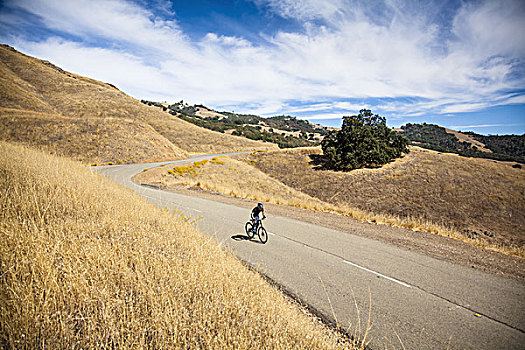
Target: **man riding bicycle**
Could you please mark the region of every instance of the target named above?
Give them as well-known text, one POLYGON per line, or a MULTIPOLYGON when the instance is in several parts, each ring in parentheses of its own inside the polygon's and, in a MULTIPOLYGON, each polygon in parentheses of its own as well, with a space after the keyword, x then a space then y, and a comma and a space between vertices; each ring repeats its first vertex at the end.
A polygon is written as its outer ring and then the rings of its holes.
POLYGON ((257 232, 257 229, 259 225, 260 220, 260 216, 262 213, 262 219, 265 219, 266 217, 264 212, 264 208, 262 203, 258 203, 256 207, 252 209, 251 216, 251 217, 254 222, 253 228, 253 232, 257 232))

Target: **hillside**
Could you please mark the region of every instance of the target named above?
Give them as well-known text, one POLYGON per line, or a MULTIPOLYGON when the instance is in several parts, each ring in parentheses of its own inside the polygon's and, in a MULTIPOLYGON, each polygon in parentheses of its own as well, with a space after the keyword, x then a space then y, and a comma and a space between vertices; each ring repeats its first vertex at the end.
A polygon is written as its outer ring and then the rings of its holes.
POLYGON ((27 56, 5 45, 0 45, 0 115, 2 122, 0 126, 0 139, 15 141, 42 148, 88 162, 104 162, 131 159, 142 161, 153 159, 179 159, 185 157, 187 153, 244 151, 277 148, 276 145, 249 140, 204 129, 160 111, 156 108, 147 106, 128 96, 112 85, 66 72, 48 62, 27 56), (82 141, 83 145, 63 142, 68 139, 82 141))
POLYGON ((398 129, 398 132, 410 140, 414 144, 426 148, 442 152, 455 153, 464 156, 525 163, 525 135, 505 135, 501 136, 493 135, 487 136, 478 134, 471 132, 463 133, 432 124, 413 124, 409 123, 398 129))
POLYGON ((0 348, 5 349, 105 348, 206 349, 319 349, 354 348, 343 339, 328 329, 255 272, 245 267, 237 258, 182 219, 156 207, 138 196, 76 162, 24 147, 0 141, 0 267, 1 275, 0 302, 0 348))
POLYGON ((135 176, 132 180, 138 183, 173 188, 181 185, 201 188, 205 190, 214 191, 236 197, 248 199, 255 201, 261 201, 298 207, 323 209, 327 208, 326 204, 286 185, 244 162, 227 157, 216 157, 211 160, 184 164, 179 164, 175 167, 166 167, 162 166, 150 169, 135 176))
POLYGON ((491 160, 467 158, 451 154, 443 154, 411 146, 411 152, 404 157, 379 169, 361 169, 345 173, 319 169, 317 160, 321 152, 309 150, 261 153, 258 157, 252 157, 248 159, 254 166, 288 186, 333 205, 349 205, 367 212, 390 215, 415 221, 426 221, 454 229, 460 235, 481 245, 500 247, 524 257, 525 248, 525 178, 523 169, 517 169, 508 164, 491 160))
POLYGON ((253 140, 260 140, 277 144, 281 148, 304 147, 317 146, 324 137, 328 132, 330 128, 312 124, 308 121, 289 116, 284 115, 265 118, 255 115, 238 114, 230 112, 218 112, 202 105, 198 105, 190 106, 182 101, 172 104, 141 100, 145 104, 157 107, 184 120, 205 128, 216 131, 244 137, 253 140))
POLYGON ((151 161, 171 159, 178 159, 186 157, 187 153, 174 145, 147 124, 142 122, 116 118, 73 118, 51 113, 47 113, 0 108, 0 139, 30 146, 36 146, 48 152, 95 164, 110 162, 115 164, 142 161, 151 161))

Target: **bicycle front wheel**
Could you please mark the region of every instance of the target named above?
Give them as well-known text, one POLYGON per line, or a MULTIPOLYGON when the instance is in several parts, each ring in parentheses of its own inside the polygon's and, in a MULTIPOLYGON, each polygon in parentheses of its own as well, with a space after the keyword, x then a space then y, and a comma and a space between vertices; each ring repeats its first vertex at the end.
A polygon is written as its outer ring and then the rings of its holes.
POLYGON ((268 235, 266 230, 265 228, 261 226, 258 230, 258 234, 260 241, 264 244, 266 243, 268 239, 268 235))
POLYGON ((251 221, 248 221, 245 225, 245 231, 247 235, 250 239, 254 237, 253 225, 251 221))

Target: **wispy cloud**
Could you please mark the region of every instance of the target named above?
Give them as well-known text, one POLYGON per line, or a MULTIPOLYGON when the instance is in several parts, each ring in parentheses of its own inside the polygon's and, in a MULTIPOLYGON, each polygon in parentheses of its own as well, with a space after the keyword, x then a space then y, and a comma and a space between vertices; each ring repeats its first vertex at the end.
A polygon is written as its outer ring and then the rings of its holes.
POLYGON ((175 21, 166 20, 158 16, 150 10, 131 2, 120 0, 111 0, 107 1, 97 0, 93 1, 89 0, 64 1, 60 0, 6 0, 5 6, 20 9, 38 16, 46 27, 66 34, 75 36, 90 44, 97 44, 99 39, 106 39, 111 43, 120 46, 125 44, 138 48, 148 48, 163 52, 175 53, 178 46, 182 45, 183 49, 187 49, 186 39, 175 21))
POLYGON ((505 127, 520 126, 523 124, 481 124, 477 125, 471 125, 455 126, 451 126, 451 128, 456 129, 472 129, 479 128, 498 127, 505 127))
POLYGON ((122 0, 79 0, 75 1, 45 0, 6 0, 3 6, 37 16, 41 26, 53 31, 53 35, 38 41, 18 33, 16 28, 24 22, 20 15, 2 14, 0 23, 6 30, 0 39, 30 54, 48 59, 68 70, 114 83, 137 98, 180 100, 260 114, 297 113, 317 118, 354 113, 371 102, 390 98, 371 107, 390 112, 395 117, 403 115, 415 116, 427 113, 454 113, 477 110, 498 105, 525 102, 525 93, 521 92, 525 84, 525 2, 518 0, 459 2, 453 7, 445 7, 442 2, 381 1, 377 2, 341 0, 253 0, 257 5, 271 11, 275 15, 300 23, 302 31, 279 31, 256 44, 240 36, 227 36, 221 33, 210 33, 198 40, 191 40, 176 20, 167 0, 156 0, 164 10, 156 12, 141 3, 122 0))

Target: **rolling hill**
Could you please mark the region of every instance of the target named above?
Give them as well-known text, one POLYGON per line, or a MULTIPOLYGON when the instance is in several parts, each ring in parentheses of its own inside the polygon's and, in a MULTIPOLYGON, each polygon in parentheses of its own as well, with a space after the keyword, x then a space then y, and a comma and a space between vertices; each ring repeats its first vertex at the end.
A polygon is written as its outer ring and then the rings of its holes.
MULTIPOLYGON (((165 102, 158 102, 142 100, 140 101, 149 106, 154 106, 179 118, 204 128, 224 133, 240 136, 254 140, 261 140, 275 143, 281 148, 287 148, 319 146, 324 137, 332 130, 337 130, 338 128, 320 126, 292 116, 282 115, 266 118, 255 115, 240 114, 224 111, 216 111, 203 105, 189 105, 183 101, 172 104, 165 102)), ((464 156, 525 163, 525 135, 482 135, 471 132, 462 132, 427 123, 417 124, 409 123, 394 130, 408 139, 414 145, 441 152, 454 153, 464 156)))
POLYGON ((414 124, 408 123, 395 131, 404 136, 414 144, 426 148, 442 152, 455 153, 464 156, 525 163, 525 135, 482 135, 471 132, 460 132, 452 130, 433 124, 414 124))
POLYGON ((320 142, 328 132, 334 128, 325 127, 310 123, 309 121, 286 115, 282 115, 266 118, 255 115, 239 114, 225 111, 219 112, 207 107, 203 105, 196 105, 190 106, 182 101, 172 104, 142 100, 143 103, 160 108, 179 118, 205 128, 223 133, 241 136, 253 140, 261 140, 277 144, 281 148, 286 148, 318 146, 320 142))
POLYGON ((67 72, 48 62, 25 55, 6 45, 0 45, 0 139, 18 142, 87 162, 145 161, 155 159, 178 159, 186 157, 188 153, 213 153, 254 150, 259 149, 277 149, 276 145, 220 133, 204 129, 146 105, 124 93, 112 85, 67 72))

